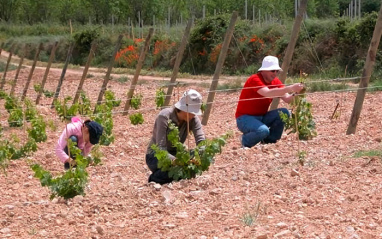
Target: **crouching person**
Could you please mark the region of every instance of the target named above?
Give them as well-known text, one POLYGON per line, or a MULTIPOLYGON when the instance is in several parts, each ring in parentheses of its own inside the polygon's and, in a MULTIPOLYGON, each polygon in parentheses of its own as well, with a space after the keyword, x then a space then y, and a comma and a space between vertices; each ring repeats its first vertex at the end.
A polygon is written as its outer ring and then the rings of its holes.
POLYGON ((191 131, 195 138, 196 145, 205 140, 205 135, 203 131, 200 119, 196 116, 202 114, 201 110, 202 96, 196 90, 190 89, 184 93, 181 99, 172 107, 163 109, 158 115, 155 121, 152 137, 148 145, 146 155, 146 163, 152 172, 148 180, 150 182, 155 182, 161 184, 171 183, 173 179, 169 177, 168 172, 163 172, 158 167, 158 160, 155 156, 155 152, 151 147, 154 143, 162 150, 166 150, 170 159, 175 161, 176 149, 168 139, 167 136, 170 133, 169 124, 173 123, 179 128, 179 142, 184 143, 190 131, 191 131))
POLYGON ((99 143, 99 140, 103 132, 103 127, 95 121, 87 120, 83 121, 77 117, 72 117, 71 123, 67 124, 60 137, 58 140, 55 150, 57 156, 64 165, 64 168, 67 169, 76 165, 75 158, 73 154, 69 152, 67 144, 67 140, 71 139, 81 151, 83 156, 88 156, 93 146, 94 145, 99 143))

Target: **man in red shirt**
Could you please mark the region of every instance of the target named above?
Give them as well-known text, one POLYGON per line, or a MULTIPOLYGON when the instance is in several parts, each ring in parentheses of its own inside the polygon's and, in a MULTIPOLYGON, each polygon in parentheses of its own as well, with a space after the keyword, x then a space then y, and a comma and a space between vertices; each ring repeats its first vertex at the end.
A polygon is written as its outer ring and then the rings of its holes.
POLYGON ((257 74, 250 76, 247 80, 241 92, 235 116, 238 128, 243 134, 241 138, 241 143, 243 147, 252 147, 261 141, 264 143, 274 143, 281 138, 282 133, 284 129, 284 124, 279 115, 280 111, 289 115, 289 111, 285 108, 280 108, 275 110, 269 111, 268 110, 273 98, 280 97, 285 103, 290 103, 294 96, 288 93, 294 92, 298 93, 304 88, 303 84, 298 83, 287 86, 284 85, 277 77, 278 72, 282 70, 279 65, 278 58, 273 56, 266 56, 263 60, 262 65, 257 74))

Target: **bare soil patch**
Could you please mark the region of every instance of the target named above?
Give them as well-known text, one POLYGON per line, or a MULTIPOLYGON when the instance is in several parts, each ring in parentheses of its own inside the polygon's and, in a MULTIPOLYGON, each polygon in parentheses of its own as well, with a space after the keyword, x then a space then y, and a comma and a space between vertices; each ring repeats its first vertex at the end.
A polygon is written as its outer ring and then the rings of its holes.
MULTIPOLYGON (((63 172, 63 166, 54 154, 54 146, 65 124, 60 121, 54 110, 50 108, 52 98, 42 98, 39 110, 47 120, 51 119, 57 126, 57 131, 48 128, 48 141, 40 144, 38 151, 26 159, 11 161, 6 175, 0 173, 0 238, 378 238, 382 236, 382 163, 380 158, 354 158, 354 153, 360 150, 381 149, 382 123, 380 112, 382 105, 382 92, 367 94, 356 134, 345 135, 356 93, 316 93, 307 95, 308 100, 313 103, 313 113, 317 126, 318 136, 312 140, 300 143, 300 148, 308 153, 304 167, 297 164, 298 143, 293 135, 284 134, 282 140, 272 145, 260 145, 250 149, 241 149, 238 139, 239 133, 236 126, 234 115, 239 92, 230 93, 220 92, 216 94, 215 103, 208 124, 204 129, 207 137, 215 137, 230 131, 234 133, 210 170, 194 179, 177 182, 162 186, 147 183, 149 172, 144 159, 146 147, 151 135, 154 120, 159 111, 155 107, 154 97, 160 81, 148 80, 136 87, 136 91, 144 95, 142 109, 145 123, 134 127, 126 116, 115 114, 114 123, 115 144, 101 148, 104 154, 103 165, 88 168, 89 182, 85 197, 79 196, 66 202, 56 199, 49 201, 49 190, 42 187, 29 167, 29 162, 37 162, 47 169, 56 173, 63 172), (329 119, 335 108, 340 101, 340 117, 334 120, 329 119)), ((75 94, 81 75, 68 72, 62 90, 61 97, 75 94)), ((85 81, 85 90, 92 102, 96 101, 102 81, 102 77, 96 76, 85 81)), ((109 87, 123 103, 119 110, 122 111, 130 83, 111 81, 109 87)), ((7 114, 4 109, 4 101, 0 100, 0 121, 4 128, 4 134, 16 133, 21 137, 25 132, 21 129, 7 129, 7 114)), ((27 97, 37 98, 32 85, 41 82, 44 69, 36 69, 27 97)), ((51 71, 45 89, 55 91, 61 71, 51 71)), ((21 71, 16 91, 20 95, 30 71, 26 68, 21 71)), ((201 92, 205 100, 209 90, 195 84, 193 88, 201 92)), ((174 103, 186 88, 175 89, 174 103)), ((13 80, 15 70, 6 75, 13 80)), ((9 92, 10 84, 5 88, 9 92)))

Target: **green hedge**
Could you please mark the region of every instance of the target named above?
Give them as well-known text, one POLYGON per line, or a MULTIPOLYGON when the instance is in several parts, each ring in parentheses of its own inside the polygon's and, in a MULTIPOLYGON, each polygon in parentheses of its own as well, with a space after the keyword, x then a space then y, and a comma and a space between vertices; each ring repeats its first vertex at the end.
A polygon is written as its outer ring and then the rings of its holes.
MULTIPOLYGON (((302 71, 311 74, 323 74, 328 77, 335 78, 345 76, 360 75, 364 65, 365 59, 377 17, 377 13, 366 14, 362 19, 350 21, 346 18, 339 18, 326 20, 308 19, 302 25, 290 68, 289 75, 298 74, 302 71)), ((109 63, 117 38, 120 33, 125 34, 116 66, 134 69, 139 51, 144 42, 135 40, 128 36, 129 29, 125 26, 74 26, 75 31, 71 36, 69 27, 59 26, 38 25, 30 26, 17 26, 0 24, 0 41, 6 42, 4 48, 9 50, 13 43, 17 43, 16 54, 20 55, 25 44, 31 44, 26 58, 33 59, 35 50, 40 42, 44 42, 44 48, 40 56, 40 61, 47 61, 54 41, 59 41, 55 62, 64 62, 70 41, 76 42, 72 63, 82 65, 86 62, 91 42, 96 39, 98 45, 92 65, 105 67, 109 63)), ((223 70, 223 74, 251 74, 257 71, 264 56, 269 55, 276 55, 282 60, 284 53, 289 41, 293 22, 264 24, 260 25, 247 21, 238 19, 223 70)), ((224 14, 197 20, 193 26, 183 58, 180 71, 184 73, 199 74, 210 74, 214 73, 221 46, 230 20, 230 14, 224 14)), ((171 72, 185 26, 178 26, 170 29, 156 28, 143 69, 149 70, 153 69, 171 72)), ((135 29, 134 36, 147 36, 148 28, 135 29)), ((382 54, 378 51, 376 69, 381 69, 382 54)), ((375 70, 372 81, 382 75, 381 71, 375 70)))

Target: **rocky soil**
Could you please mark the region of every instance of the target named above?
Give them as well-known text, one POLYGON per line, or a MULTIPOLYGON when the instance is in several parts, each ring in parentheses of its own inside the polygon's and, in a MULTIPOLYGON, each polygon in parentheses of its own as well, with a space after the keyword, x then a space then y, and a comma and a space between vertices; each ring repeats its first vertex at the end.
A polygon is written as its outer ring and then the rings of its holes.
MULTIPOLYGON (((143 95, 143 104, 141 108, 145 121, 142 125, 132 126, 129 118, 118 113, 114 114, 114 125, 115 143, 108 147, 101 147, 104 154, 103 165, 88 167, 89 181, 85 196, 78 196, 67 201, 59 199, 49 200, 50 192, 34 177, 29 165, 34 161, 56 174, 63 173, 63 166, 54 154, 54 146, 65 125, 50 106, 52 98, 43 98, 38 110, 58 128, 48 127, 48 141, 40 144, 37 152, 25 159, 11 161, 5 175, 0 173, 0 238, 222 238, 382 238, 382 162, 380 156, 365 156, 356 158, 354 154, 359 151, 378 150, 381 154, 382 124, 380 113, 382 106, 382 93, 367 93, 355 135, 345 135, 355 98, 354 92, 308 94, 307 98, 313 105, 313 113, 317 126, 318 136, 311 140, 298 142, 295 135, 284 134, 281 141, 272 145, 259 145, 249 149, 241 148, 238 138, 240 134, 236 126, 234 115, 239 92, 217 92, 215 103, 207 125, 204 129, 207 137, 212 138, 230 131, 234 134, 209 170, 196 178, 163 185, 146 183, 150 172, 145 163, 144 157, 147 144, 150 138, 155 118, 159 111, 155 107, 154 96, 162 81, 146 79, 141 81, 135 90, 143 95), (307 152, 304 166, 298 165, 298 150, 307 152), (330 119, 337 104, 340 103, 339 118, 330 119)), ((64 82, 61 97, 75 94, 81 75, 68 72, 64 82)), ((4 108, 4 100, 0 100, 0 122, 4 129, 4 138, 16 133, 21 138, 26 135, 24 129, 10 129, 7 125, 7 114, 4 108)), ((102 84, 102 77, 87 78, 84 88, 94 104, 102 84)), ((122 111, 130 81, 123 83, 111 80, 109 87, 123 103, 117 111, 122 111)), ((188 88, 198 89, 207 100, 208 84, 193 83, 190 79, 189 85, 176 88, 172 103, 188 88)), ((28 94, 31 99, 37 98, 32 85, 41 82, 45 70, 36 69, 28 94)), ((61 71, 52 71, 45 88, 54 92, 61 71)), ((16 91, 20 96, 30 70, 26 68, 21 71, 16 91)), ((8 79, 13 79, 15 71, 7 73, 8 79)), ((9 93, 10 84, 5 87, 9 93)))

